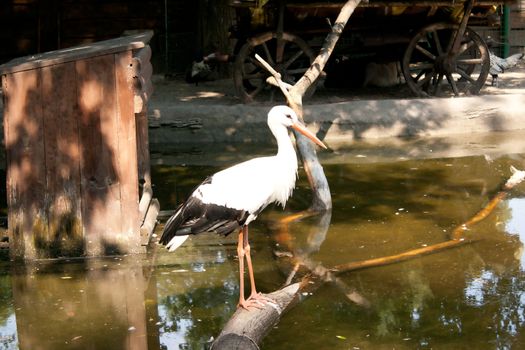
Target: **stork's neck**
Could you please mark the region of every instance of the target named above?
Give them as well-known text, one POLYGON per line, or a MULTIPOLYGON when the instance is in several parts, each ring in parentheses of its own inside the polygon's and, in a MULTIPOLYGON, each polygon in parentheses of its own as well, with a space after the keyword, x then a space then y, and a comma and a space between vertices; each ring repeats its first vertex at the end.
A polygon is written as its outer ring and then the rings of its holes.
POLYGON ((291 195, 296 181, 298 165, 296 153, 286 127, 281 124, 269 126, 277 141, 278 149, 277 153, 273 158, 276 160, 275 167, 273 176, 272 174, 274 190, 269 202, 276 202, 284 207, 288 199, 291 195))
POLYGON ((294 165, 294 168, 297 169, 297 160, 296 153, 289 135, 288 129, 282 125, 270 125, 270 128, 277 141, 278 151, 276 157, 286 162, 290 162, 291 165, 294 165))

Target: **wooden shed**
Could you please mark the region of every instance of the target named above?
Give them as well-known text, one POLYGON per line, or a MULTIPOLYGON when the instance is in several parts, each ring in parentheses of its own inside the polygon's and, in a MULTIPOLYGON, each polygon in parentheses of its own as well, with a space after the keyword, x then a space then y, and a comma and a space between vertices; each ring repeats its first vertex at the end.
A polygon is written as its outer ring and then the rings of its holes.
POLYGON ((17 59, 0 66, 4 99, 4 135, 7 158, 8 231, 11 258, 35 259, 62 256, 97 256, 141 251, 140 229, 149 204, 143 212, 139 211, 140 183, 149 188, 149 166, 147 139, 146 102, 152 90, 149 41, 152 35, 152 31, 17 59))

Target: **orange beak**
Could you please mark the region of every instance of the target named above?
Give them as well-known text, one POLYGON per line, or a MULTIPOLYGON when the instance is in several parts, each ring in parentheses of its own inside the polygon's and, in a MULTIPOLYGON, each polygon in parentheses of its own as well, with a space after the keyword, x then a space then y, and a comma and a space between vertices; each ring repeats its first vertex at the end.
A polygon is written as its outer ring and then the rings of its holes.
POLYGON ((291 127, 308 138, 321 147, 325 149, 327 149, 326 145, 320 140, 310 131, 302 124, 300 123, 296 123, 291 126, 291 127))

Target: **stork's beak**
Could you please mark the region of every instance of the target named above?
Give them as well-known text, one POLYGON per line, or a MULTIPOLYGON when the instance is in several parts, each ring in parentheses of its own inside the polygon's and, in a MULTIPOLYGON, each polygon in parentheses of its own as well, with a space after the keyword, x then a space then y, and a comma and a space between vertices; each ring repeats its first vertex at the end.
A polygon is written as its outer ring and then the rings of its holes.
POLYGON ((327 149, 326 145, 320 140, 310 131, 302 124, 298 122, 299 123, 293 123, 291 127, 305 136, 321 147, 325 149, 327 149))

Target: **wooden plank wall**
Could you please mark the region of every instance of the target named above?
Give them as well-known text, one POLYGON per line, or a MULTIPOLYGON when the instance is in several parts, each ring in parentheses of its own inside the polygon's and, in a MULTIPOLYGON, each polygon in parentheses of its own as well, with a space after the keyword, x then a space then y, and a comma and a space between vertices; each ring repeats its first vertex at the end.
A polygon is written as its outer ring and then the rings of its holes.
POLYGON ((513 3, 515 4, 510 5, 511 7, 511 26, 512 28, 524 30, 525 28, 525 0, 520 0, 513 3))
POLYGON ((521 52, 525 52, 525 0, 518 0, 515 4, 511 5, 511 31, 509 37, 509 41, 511 46, 510 50, 510 54, 521 52))
POLYGON ((14 57, 28 55, 28 54, 38 52, 38 46, 37 42, 38 38, 38 0, 29 0, 25 1, 19 0, 4 0, 0 2, 0 37, 2 44, 2 48, 0 51, 0 63, 4 62, 14 57))
POLYGON ((77 102, 77 88, 75 66, 73 62, 43 68, 41 72, 42 84, 41 88, 43 121, 44 143, 45 156, 43 165, 46 173, 46 193, 47 201, 45 209, 48 217, 48 226, 47 231, 50 236, 43 240, 40 249, 48 249, 52 251, 66 251, 70 254, 80 255, 83 251, 82 234, 82 223, 80 187, 80 168, 78 164, 81 148, 80 141, 78 135, 79 125, 78 118, 72 117, 80 115, 77 102))
POLYGON ((9 59, 102 40, 119 36, 126 30, 151 29, 155 34, 149 44, 153 52, 152 62, 156 72, 184 72, 200 49, 208 50, 212 45, 224 48, 228 40, 228 29, 233 19, 232 10, 229 6, 229 0, 208 1, 204 0, 189 1, 181 0, 27 0, 1 0, 0 5, 0 38, 2 45, 0 52, 0 63, 5 63, 9 59), (166 7, 168 16, 167 31, 165 21, 166 7))
POLYGON ((108 39, 120 36, 125 30, 142 29, 153 29, 157 34, 163 32, 164 0, 110 0, 104 1, 82 0, 60 0, 60 46, 65 47, 108 39))
POLYGON ((82 204, 82 214, 87 245, 88 255, 105 255, 120 252, 139 252, 139 245, 137 152, 135 122, 133 107, 133 94, 131 77, 126 75, 126 68, 131 64, 131 51, 118 54, 101 56, 75 63, 79 89, 80 119, 80 130, 79 135, 82 148, 80 160, 82 204))
MULTIPOLYGON (((0 52, 0 64, 14 58, 107 39, 121 36, 125 30, 148 29, 154 30, 155 34, 150 43, 157 57, 153 57, 155 67, 163 69, 164 40, 165 36, 164 15, 164 0, 11 0, 1 0, 0 5, 0 38, 2 45, 0 52)), ((184 4, 183 0, 175 0, 184 4)))

